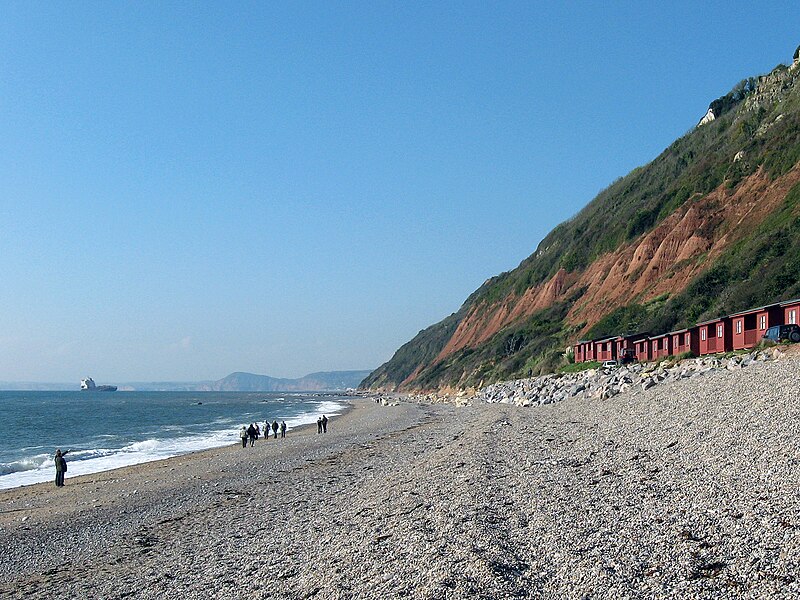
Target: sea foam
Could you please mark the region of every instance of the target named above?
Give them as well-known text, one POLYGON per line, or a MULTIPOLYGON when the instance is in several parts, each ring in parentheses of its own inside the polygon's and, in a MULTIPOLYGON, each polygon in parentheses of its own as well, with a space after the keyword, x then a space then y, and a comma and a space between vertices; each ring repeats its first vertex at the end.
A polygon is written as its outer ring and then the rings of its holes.
MULTIPOLYGON (((224 428, 187 435, 183 427, 170 424, 147 430, 147 434, 160 436, 133 441, 117 448, 103 447, 103 443, 119 437, 115 435, 99 434, 94 437, 95 447, 70 449, 66 457, 68 464, 67 478, 80 475, 85 475, 172 457, 207 449, 234 444, 239 441, 238 430, 242 424, 235 419, 218 417, 212 426, 219 427, 225 424, 224 428)), ((42 447, 35 447, 36 452, 23 459, 0 464, 0 490, 55 480, 54 455, 41 452, 42 447)), ((281 417, 279 412, 293 412, 276 410, 278 420, 285 420, 289 429, 316 422, 317 418, 323 414, 330 417, 340 414, 344 407, 342 403, 329 400, 316 401, 313 410, 307 410, 291 416, 281 417)))

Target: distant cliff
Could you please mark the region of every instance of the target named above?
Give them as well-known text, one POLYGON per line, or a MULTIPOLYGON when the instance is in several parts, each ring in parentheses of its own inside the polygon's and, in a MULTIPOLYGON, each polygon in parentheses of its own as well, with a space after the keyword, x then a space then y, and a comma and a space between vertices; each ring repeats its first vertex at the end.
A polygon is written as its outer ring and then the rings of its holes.
POLYGON ((371 372, 366 370, 319 372, 295 379, 274 378, 269 376, 240 372, 235 372, 217 381, 185 382, 141 382, 120 384, 120 390, 129 391, 234 391, 253 392, 308 391, 312 392, 325 391, 340 391, 358 387, 359 383, 371 372))
POLYGON ((320 372, 310 374, 298 379, 289 379, 275 378, 268 376, 239 372, 233 373, 220 380, 198 385, 196 391, 262 391, 266 392, 279 391, 339 391, 358 387, 359 384, 371 371, 338 371, 336 372, 320 372))
POLYGON ((424 330, 397 351, 393 358, 367 377, 361 386, 376 389, 404 389, 467 388, 521 375, 546 373, 565 363, 564 348, 581 338, 640 331, 666 332, 697 321, 800 295, 800 60, 796 50, 792 66, 780 65, 765 76, 745 79, 724 96, 712 101, 702 123, 672 144, 650 163, 633 171, 610 185, 573 218, 557 226, 517 268, 490 279, 467 299, 458 312, 424 330))
MULTIPOLYGON (((370 374, 370 370, 316 372, 297 379, 286 379, 240 372, 233 373, 222 379, 215 381, 185 382, 172 381, 166 382, 126 382, 118 384, 118 391, 240 391, 266 392, 279 391, 340 391, 357 388, 362 380, 370 374)), ((25 390, 52 391, 77 390, 79 386, 74 383, 69 384, 26 382, 0 382, 0 390, 25 390)))

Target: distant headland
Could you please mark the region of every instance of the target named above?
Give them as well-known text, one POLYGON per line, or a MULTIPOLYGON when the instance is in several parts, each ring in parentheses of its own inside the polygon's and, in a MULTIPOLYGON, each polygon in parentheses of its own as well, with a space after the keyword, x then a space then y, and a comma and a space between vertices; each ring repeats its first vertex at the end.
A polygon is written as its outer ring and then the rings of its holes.
MULTIPOLYGON (((234 372, 221 379, 195 382, 131 382, 118 384, 119 391, 208 391, 257 392, 299 391, 308 392, 339 391, 355 388, 370 374, 372 370, 316 372, 295 379, 281 378, 242 372, 234 372)), ((52 383, 0 381, 0 390, 49 391, 64 391, 76 389, 76 383, 52 383)))

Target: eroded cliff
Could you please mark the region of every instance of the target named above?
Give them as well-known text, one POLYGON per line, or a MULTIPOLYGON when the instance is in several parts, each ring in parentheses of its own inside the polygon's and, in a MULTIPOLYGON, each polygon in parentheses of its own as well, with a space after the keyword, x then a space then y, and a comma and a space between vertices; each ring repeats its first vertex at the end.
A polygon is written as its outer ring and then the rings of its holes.
POLYGON ((401 349, 402 369, 396 356, 364 381, 366 387, 432 389, 446 386, 465 387, 522 374, 552 370, 563 360, 563 347, 584 336, 683 326, 694 319, 721 314, 800 293, 800 141, 800 69, 781 66, 766 76, 746 79, 727 94, 711 103, 718 114, 675 142, 650 163, 612 184, 571 220, 556 227, 518 268, 489 280, 467 300, 458 313, 424 331, 401 349))

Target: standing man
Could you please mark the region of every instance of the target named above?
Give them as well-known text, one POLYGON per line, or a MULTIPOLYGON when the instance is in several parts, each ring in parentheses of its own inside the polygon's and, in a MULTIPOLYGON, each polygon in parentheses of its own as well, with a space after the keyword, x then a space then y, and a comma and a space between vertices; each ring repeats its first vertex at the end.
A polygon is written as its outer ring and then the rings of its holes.
POLYGON ((281 438, 285 438, 287 426, 285 422, 286 421, 282 421, 280 425, 281 438))
POLYGON ((327 431, 327 427, 328 419, 324 414, 322 417, 322 423, 323 433, 326 433, 327 431))
POLYGON ((272 424, 272 430, 274 435, 273 439, 277 439, 277 435, 279 427, 277 420, 274 420, 272 424))
POLYGON ((57 449, 55 455, 55 459, 54 459, 56 471, 55 484, 58 487, 64 487, 64 475, 67 470, 67 465, 66 461, 64 457, 69 451, 65 451, 62 453, 61 449, 57 449))

